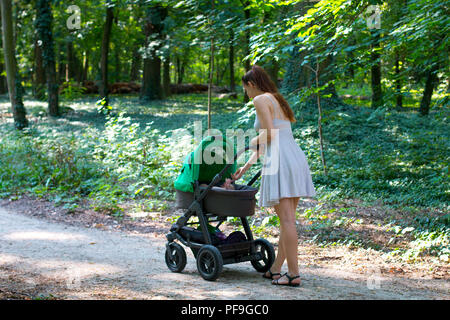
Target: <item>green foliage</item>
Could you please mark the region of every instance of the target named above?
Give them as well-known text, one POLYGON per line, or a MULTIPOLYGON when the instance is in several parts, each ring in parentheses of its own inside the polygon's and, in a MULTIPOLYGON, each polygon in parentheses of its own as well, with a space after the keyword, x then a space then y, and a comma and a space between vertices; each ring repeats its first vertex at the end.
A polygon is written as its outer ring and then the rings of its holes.
POLYGON ((415 260, 419 257, 426 255, 435 256, 444 261, 449 261, 450 249, 450 214, 438 217, 420 216, 415 217, 413 222, 408 224, 391 224, 387 231, 393 230, 394 234, 389 243, 394 241, 399 238, 403 238, 406 234, 410 233, 412 240, 409 244, 409 248, 398 250, 392 253, 398 255, 407 260, 415 260))
MULTIPOLYGON (((22 133, 12 132, 6 124, 0 127, 3 142, 0 147, 0 158, 3 164, 0 168, 0 191, 3 196, 28 191, 39 195, 60 194, 62 204, 68 204, 63 200, 88 196, 92 199, 112 199, 111 203, 117 203, 126 198, 138 199, 148 197, 164 199, 173 199, 172 185, 181 167, 183 156, 190 151, 186 148, 181 150, 171 135, 175 129, 185 128, 191 133, 193 121, 205 120, 205 116, 196 117, 199 102, 206 107, 205 95, 185 95, 180 98, 169 100, 164 107, 157 104, 143 108, 136 99, 132 101, 117 99, 110 115, 98 116, 93 102, 83 102, 93 113, 86 113, 84 126, 63 119, 56 127, 52 122, 43 121, 22 133), (156 116, 157 112, 162 112, 163 117, 156 116), (122 110, 116 115, 114 110, 122 110), (179 159, 173 158, 177 152, 179 159)), ((429 119, 423 119, 413 114, 380 109, 372 112, 368 109, 345 108, 334 110, 323 110, 325 149, 329 171, 327 177, 322 173, 317 139, 316 116, 314 111, 303 109, 300 102, 295 115, 299 121, 293 125, 294 136, 306 155, 312 172, 315 186, 320 194, 332 194, 334 198, 343 197, 359 197, 367 201, 382 199, 384 203, 394 206, 414 205, 420 207, 435 207, 446 209, 449 201, 449 177, 447 160, 450 148, 446 113, 432 113, 429 119)), ((218 103, 213 119, 213 125, 222 130, 232 127, 250 128, 253 124, 254 108, 245 108, 239 114, 237 105, 231 108, 226 102, 223 109, 218 103)), ((260 164, 254 164, 242 179, 247 182, 260 168, 260 164)), ((78 103, 70 106, 75 110, 82 108, 78 103)))
POLYGON ((307 155, 315 175, 314 181, 316 185, 330 191, 338 192, 340 196, 351 197, 360 197, 368 200, 383 199, 384 203, 395 205, 440 206, 446 207, 450 197, 448 188, 449 180, 447 159, 450 151, 447 117, 441 118, 440 113, 435 113, 428 119, 423 119, 414 114, 397 112, 384 109, 375 110, 346 108, 339 110, 325 110, 323 115, 325 147, 325 153, 330 173, 326 176, 320 172, 319 151, 317 140, 316 116, 306 110, 297 113, 297 118, 302 119, 302 127, 294 130, 294 135, 307 155))
POLYGON ((97 101, 96 104, 97 108, 97 112, 102 114, 109 115, 112 109, 112 108, 107 102, 107 101, 106 97, 103 97, 103 98, 97 101))
POLYGON ((50 199, 72 211, 76 209, 76 202, 87 197, 91 200, 94 209, 116 215, 121 215, 123 211, 120 206, 122 200, 131 198, 154 197, 162 199, 173 199, 173 194, 170 190, 179 168, 179 164, 170 161, 174 146, 163 136, 159 136, 159 130, 152 128, 152 123, 142 130, 137 123, 131 123, 131 119, 122 112, 117 115, 107 115, 106 122, 101 130, 91 127, 69 133, 73 129, 60 124, 56 128, 50 123, 32 127, 22 133, 11 131, 6 125, 0 128, 3 135, 2 143, 0 147, 0 157, 2 164, 0 171, 0 193, 1 197, 28 192, 50 199))
POLYGON ((304 219, 308 225, 307 232, 313 233, 309 243, 314 243, 322 247, 343 245, 352 248, 368 248, 384 252, 388 256, 398 256, 402 259, 412 262, 423 256, 433 256, 443 261, 448 261, 449 252, 450 218, 449 214, 441 216, 430 217, 429 215, 420 214, 412 218, 394 220, 386 215, 388 223, 380 224, 377 233, 377 238, 387 236, 390 240, 378 242, 373 241, 370 236, 364 234, 364 229, 357 228, 364 223, 363 219, 359 218, 356 211, 356 207, 330 208, 323 202, 319 202, 316 206, 305 210, 299 217, 304 219))
POLYGON ((72 101, 78 99, 80 99, 83 95, 86 89, 85 88, 75 84, 74 80, 70 80, 62 84, 63 89, 61 90, 60 95, 64 100, 68 101, 72 101))

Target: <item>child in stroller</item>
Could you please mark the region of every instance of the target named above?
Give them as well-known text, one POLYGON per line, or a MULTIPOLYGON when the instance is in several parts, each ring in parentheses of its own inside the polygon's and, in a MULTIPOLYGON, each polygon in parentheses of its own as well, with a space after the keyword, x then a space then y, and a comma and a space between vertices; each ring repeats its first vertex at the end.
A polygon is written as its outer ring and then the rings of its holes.
MULTIPOLYGON (((218 187, 223 188, 229 190, 235 190, 235 187, 232 179, 226 178, 224 183, 216 187, 218 187)), ((208 185, 204 183, 199 185, 202 187, 207 187, 208 185)))

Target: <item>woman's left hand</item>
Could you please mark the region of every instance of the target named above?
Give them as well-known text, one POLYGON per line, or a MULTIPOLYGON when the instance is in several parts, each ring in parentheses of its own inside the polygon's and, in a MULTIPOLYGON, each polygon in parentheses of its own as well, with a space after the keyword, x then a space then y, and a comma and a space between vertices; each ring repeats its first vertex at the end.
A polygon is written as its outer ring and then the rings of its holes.
POLYGON ((244 166, 242 167, 241 167, 233 174, 231 174, 231 176, 233 179, 235 181, 241 178, 243 175, 247 170, 248 169, 244 166))

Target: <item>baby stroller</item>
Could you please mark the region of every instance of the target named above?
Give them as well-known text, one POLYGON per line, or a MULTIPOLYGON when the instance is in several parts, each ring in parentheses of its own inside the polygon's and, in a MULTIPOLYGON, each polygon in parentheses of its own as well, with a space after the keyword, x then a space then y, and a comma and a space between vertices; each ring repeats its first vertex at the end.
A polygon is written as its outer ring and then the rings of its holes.
POLYGON ((187 209, 172 227, 166 236, 168 241, 166 245, 165 260, 168 267, 172 272, 182 272, 187 262, 186 253, 183 247, 174 240, 177 240, 191 249, 196 259, 198 272, 206 280, 213 281, 217 279, 224 265, 249 261, 258 272, 267 272, 275 260, 275 253, 272 244, 264 239, 254 239, 247 218, 255 213, 256 200, 255 195, 259 190, 251 186, 261 174, 261 170, 253 177, 247 185, 234 184, 234 190, 224 189, 217 186, 236 171, 236 161, 241 154, 251 148, 247 147, 234 154, 234 147, 226 141, 225 136, 207 136, 200 144, 185 160, 180 174, 174 184, 176 192, 176 208, 187 209), (224 243, 208 231, 209 223, 217 222, 216 231, 228 217, 239 217, 242 223, 246 238, 238 242, 224 243), (226 158, 224 150, 232 150, 232 161, 223 161, 223 164, 208 164, 204 160, 199 164, 193 159, 208 150, 212 150, 211 154, 218 157, 218 151, 222 157, 226 158), (189 222, 192 216, 197 216, 199 221, 189 222), (188 226, 197 225, 200 230, 188 226))

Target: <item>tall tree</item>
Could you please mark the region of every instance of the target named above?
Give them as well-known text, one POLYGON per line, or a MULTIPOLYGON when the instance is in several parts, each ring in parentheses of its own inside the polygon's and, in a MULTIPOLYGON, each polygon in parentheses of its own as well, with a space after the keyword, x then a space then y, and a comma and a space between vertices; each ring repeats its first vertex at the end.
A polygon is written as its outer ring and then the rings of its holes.
POLYGON ((99 87, 100 98, 105 99, 105 103, 108 104, 108 59, 110 42, 111 32, 114 15, 113 10, 114 8, 112 3, 109 0, 107 3, 106 16, 105 23, 103 29, 103 33, 101 49, 101 58, 100 63, 101 75, 101 79, 99 87))
POLYGON ((139 52, 139 44, 135 43, 132 50, 132 58, 130 72, 130 81, 134 82, 138 80, 139 78, 139 71, 141 68, 142 62, 142 58, 140 53, 139 52))
MULTIPOLYGON (((210 37, 211 35, 210 44, 210 50, 209 71, 208 92, 208 129, 211 129, 211 105, 212 101, 211 97, 212 93, 212 86, 214 67, 214 35, 212 31, 212 28, 210 28, 210 37)), ((214 10, 214 0, 211 0, 211 9, 214 10)))
POLYGON ((165 59, 163 63, 163 86, 164 96, 167 97, 171 95, 170 86, 170 54, 166 54, 165 59))
POLYGON ((235 41, 234 36, 234 31, 231 27, 230 31, 229 42, 229 64, 230 78, 229 83, 230 91, 235 92, 235 81, 234 62, 235 57, 234 50, 235 46, 234 41, 235 41))
MULTIPOLYGON (((402 87, 405 79, 403 74, 405 70, 404 66, 405 62, 405 54, 408 49, 403 46, 396 47, 390 50, 389 46, 385 49, 386 54, 390 52, 394 62, 392 66, 393 68, 393 77, 395 92, 394 96, 395 98, 396 106, 400 111, 403 107, 403 100, 402 87)), ((407 12, 407 0, 387 0, 387 5, 388 9, 383 14, 383 28, 386 30, 390 30, 394 29, 396 25, 403 17, 407 12)), ((386 43, 390 43, 389 34, 387 31, 386 38, 386 43)), ((388 77, 389 73, 387 73, 388 77)))
POLYGON ((45 70, 43 65, 43 61, 41 45, 40 41, 36 40, 34 48, 34 74, 33 93, 34 97, 39 100, 45 100, 45 87, 46 83, 45 70))
POLYGON ((420 114, 424 116, 429 114, 429 112, 433 91, 435 87, 438 83, 438 78, 437 74, 438 70, 439 70, 438 65, 434 65, 433 67, 426 71, 426 79, 425 86, 422 98, 419 109, 420 114))
MULTIPOLYGON (((0 60, 0 94, 3 94, 8 93, 8 88, 7 79, 5 75, 3 75, 3 73, 5 70, 4 60, 0 60)), ((0 21, 0 27, 1 25, 1 19, 0 21)), ((3 46, 3 40, 2 42, 2 48, 3 46)), ((0 37, 0 41, 2 38, 3 37, 0 37)), ((1 18, 1 13, 0 15, 0 20, 1 18)))
POLYGON ((39 39, 42 43, 42 52, 46 76, 48 95, 48 111, 50 116, 60 116, 59 106, 58 87, 58 83, 56 78, 55 59, 52 25, 53 17, 50 4, 51 0, 36 0, 36 17, 35 26, 36 26, 39 39))
POLYGON ((76 81, 77 83, 81 82, 82 74, 82 66, 80 61, 77 56, 74 46, 74 42, 71 35, 66 41, 67 56, 66 67, 66 81, 71 79, 76 81))
POLYGON ((161 83, 161 60, 158 55, 158 49, 160 49, 163 40, 163 36, 162 32, 164 27, 163 21, 168 16, 168 9, 158 4, 147 8, 146 13, 144 29, 145 39, 145 52, 144 57, 143 78, 141 90, 141 99, 146 100, 161 99, 164 95, 161 83))
POLYGON ((181 84, 183 81, 184 76, 185 72, 185 67, 187 64, 188 63, 189 51, 190 50, 186 49, 185 50, 183 57, 182 56, 181 60, 179 56, 176 57, 176 66, 177 80, 177 84, 181 84))
POLYGON ((323 35, 319 32, 310 38, 300 35, 304 32, 302 28, 314 28, 313 24, 310 25, 305 23, 300 29, 301 33, 292 40, 291 49, 291 55, 287 62, 286 71, 283 81, 282 92, 295 92, 312 87, 316 82, 316 75, 318 78, 319 87, 327 85, 321 92, 329 98, 322 99, 325 104, 335 104, 341 102, 338 96, 333 82, 335 79, 333 51, 337 43, 337 39, 333 43, 327 42, 333 35, 335 28, 329 25, 332 20, 328 17, 322 17, 320 14, 329 15, 330 13, 316 9, 310 9, 314 6, 314 2, 301 2, 292 7, 290 10, 302 16, 302 19, 315 19, 314 24, 319 24, 323 30, 323 35), (322 19, 328 22, 322 24, 322 19), (317 75, 313 70, 317 70, 317 75))
POLYGON ((88 80, 89 61, 89 51, 85 51, 84 55, 83 68, 81 78, 81 82, 83 83, 88 80))
MULTIPOLYGON (((250 1, 246 0, 241 0, 242 5, 244 10, 244 20, 247 25, 245 29, 245 46, 244 51, 245 49, 245 55, 248 56, 250 55, 250 33, 251 31, 249 27, 251 14, 249 6, 250 5, 250 1)), ((249 60, 248 58, 244 60, 244 64, 245 72, 249 71, 251 68, 250 58, 249 60)), ((244 92, 244 103, 246 103, 250 100, 246 92, 244 92)))
MULTIPOLYGON (((450 37, 448 37, 449 27, 448 1, 442 0, 408 0, 404 4, 400 19, 394 24, 392 29, 388 35, 388 45, 395 50, 400 50, 405 51, 404 58, 406 64, 404 74, 411 70, 413 76, 425 85, 422 98, 418 110, 421 115, 427 115, 431 106, 433 92, 439 81, 438 74, 442 73, 448 79, 449 70, 449 58, 448 52, 450 37)), ((412 77, 405 77, 402 79, 407 79, 412 77)))
POLYGON ((0 94, 4 94, 8 92, 7 80, 5 76, 3 74, 4 69, 5 71, 5 67, 3 61, 1 61, 0 64, 0 73, 1 71, 0 78, 0 94))
POLYGON ((395 86, 396 106, 399 110, 403 108, 403 95, 401 91, 402 89, 402 81, 401 70, 400 66, 402 62, 400 56, 401 54, 398 49, 395 53, 395 86))
POLYGON ((15 127, 20 130, 28 126, 28 121, 26 118, 26 111, 23 104, 22 97, 23 92, 20 81, 15 55, 15 48, 13 32, 12 13, 12 7, 11 0, 1 0, 1 9, 3 42, 3 46, 5 65, 7 76, 8 90, 11 103, 11 108, 13 115, 15 127))
POLYGON ((372 97, 372 101, 371 108, 377 108, 383 105, 383 100, 381 80, 381 60, 380 49, 381 51, 380 44, 380 30, 371 30, 372 38, 370 60, 371 58, 371 77, 372 97))

